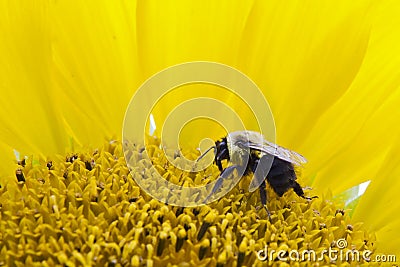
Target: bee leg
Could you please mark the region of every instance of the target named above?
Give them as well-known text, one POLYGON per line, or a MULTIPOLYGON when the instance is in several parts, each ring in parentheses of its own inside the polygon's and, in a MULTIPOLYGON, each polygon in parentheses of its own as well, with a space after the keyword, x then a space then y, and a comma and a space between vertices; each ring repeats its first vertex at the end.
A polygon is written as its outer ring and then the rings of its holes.
POLYGON ((269 170, 265 172, 266 171, 262 168, 257 169, 258 165, 259 165, 260 159, 256 158, 253 162, 249 163, 252 165, 252 170, 255 176, 253 179, 255 179, 258 181, 263 181, 260 185, 259 187, 260 197, 262 205, 266 211, 268 215, 269 220, 271 221, 271 214, 267 206, 267 192, 266 187, 265 178, 267 175, 269 170))
POLYGON ((312 200, 314 198, 318 198, 318 196, 309 197, 304 195, 304 192, 300 185, 295 181, 293 181, 294 185, 293 183, 293 188, 296 194, 301 197, 307 200, 312 200))
POLYGON ((260 193, 260 197, 262 205, 265 209, 268 215, 269 220, 271 221, 271 214, 267 206, 267 194, 265 181, 260 185, 259 189, 260 193))
POLYGON ((221 176, 223 172, 224 172, 221 161, 225 159, 228 159, 229 157, 229 153, 228 149, 223 149, 216 155, 215 160, 216 164, 221 172, 221 176))
POLYGON ((223 170, 216 182, 211 192, 205 199, 203 202, 204 203, 208 202, 209 198, 215 194, 221 187, 224 179, 228 178, 233 172, 234 170, 238 168, 238 166, 234 165, 232 166, 230 166, 223 170))

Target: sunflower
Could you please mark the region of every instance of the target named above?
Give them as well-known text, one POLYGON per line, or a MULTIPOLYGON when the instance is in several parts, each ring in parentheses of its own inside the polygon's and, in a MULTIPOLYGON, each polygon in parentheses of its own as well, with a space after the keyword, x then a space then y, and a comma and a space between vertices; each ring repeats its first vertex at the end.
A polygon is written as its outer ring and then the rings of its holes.
MULTIPOLYGON (((250 264, 257 261, 253 253, 262 243, 254 243, 256 233, 276 241, 273 247, 294 246, 287 234, 295 232, 285 222, 295 221, 302 212, 311 218, 323 214, 318 224, 302 225, 314 234, 306 243, 318 250, 325 246, 321 240, 334 240, 350 231, 356 232, 357 242, 364 239, 375 244, 365 247, 380 253, 399 255, 398 242, 395 238, 400 221, 397 217, 400 207, 396 197, 400 170, 397 158, 400 150, 398 118, 400 101, 399 84, 400 54, 399 19, 400 5, 395 1, 299 1, 199 2, 177 1, 172 2, 140 1, 111 2, 107 1, 85 2, 52 1, 43 3, 7 1, 0 2, 0 31, 3 37, 0 46, 1 127, 0 132, 1 236, 0 263, 10 263, 10 259, 22 260, 26 263, 51 259, 47 264, 92 264, 97 262, 118 264, 124 253, 132 266, 147 258, 146 264, 169 263, 188 258, 188 264, 250 264), (236 188, 238 196, 247 198, 242 208, 223 210, 239 200, 229 195, 218 202, 197 210, 189 209, 182 211, 157 202, 138 189, 123 163, 122 145, 118 142, 108 142, 102 147, 104 140, 120 139, 125 111, 133 94, 146 79, 169 66, 192 61, 212 61, 232 66, 250 77, 259 87, 268 101, 275 119, 277 142, 306 156, 309 162, 301 173, 301 183, 313 187, 312 192, 322 198, 311 203, 302 202, 290 193, 283 199, 272 198, 270 206, 276 213, 271 222, 263 222, 269 227, 247 225, 262 221, 263 212, 256 209, 257 198, 236 188), (28 249, 29 237, 47 244, 39 246, 40 254, 28 249), (28 209, 20 203, 21 197, 37 193, 28 209), (96 205, 89 204, 101 196, 108 200, 96 205), (77 214, 85 214, 85 218, 76 223, 77 214), (72 204, 64 207, 58 196, 72 204), (336 207, 325 199, 339 202, 336 207), (60 218, 69 224, 58 225, 60 218), (51 207, 37 213, 41 206, 51 207), (329 224, 339 229, 324 228, 329 224), (101 240, 104 247, 95 245, 101 240), (127 251, 138 249, 133 255, 127 251)), ((193 122, 180 142, 189 155, 204 135, 202 128, 207 129, 207 136, 215 140, 225 133, 223 127, 193 122)), ((198 97, 196 86, 187 86, 165 101, 161 101, 154 112, 157 125, 162 123, 171 109, 189 97, 198 97)), ((231 96, 221 95, 215 86, 208 86, 203 91, 241 111, 242 119, 251 125, 253 117, 231 96)))

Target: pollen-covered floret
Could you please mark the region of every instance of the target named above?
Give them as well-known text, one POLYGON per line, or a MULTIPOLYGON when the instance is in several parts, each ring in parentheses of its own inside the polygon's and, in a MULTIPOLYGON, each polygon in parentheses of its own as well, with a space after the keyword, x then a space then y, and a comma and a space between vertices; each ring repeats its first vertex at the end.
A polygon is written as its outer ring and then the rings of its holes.
MULTIPOLYGON (((375 237, 364 229, 361 223, 352 222, 346 211, 321 198, 308 201, 300 198, 291 190, 279 199, 269 188, 269 208, 271 212, 271 222, 260 204, 259 194, 247 192, 250 179, 242 179, 234 189, 224 197, 210 205, 193 208, 185 208, 167 205, 149 197, 137 186, 127 168, 120 142, 111 142, 95 151, 74 154, 45 161, 33 161, 28 159, 25 166, 18 166, 15 181, 0 188, 0 265, 11 266, 54 266, 58 265, 73 266, 77 265, 94 266, 264 266, 265 262, 258 258, 257 252, 266 248, 273 250, 298 251, 313 250, 317 253, 336 246, 336 240, 345 239, 348 246, 342 250, 375 251, 375 237)), ((152 162, 158 170, 163 171, 166 179, 178 183, 184 181, 190 186, 206 183, 218 176, 218 168, 212 166, 202 175, 183 172, 168 164, 158 145, 150 143, 149 148, 152 162)), ((332 262, 326 254, 319 262, 310 261, 286 262, 300 266, 335 264, 341 261, 332 262)), ((266 258, 270 264, 278 266, 281 262, 274 258, 266 258)), ((134 155, 140 160, 140 148, 134 155)), ((197 158, 197 154, 193 152, 188 157, 197 158)), ((351 262, 356 266, 361 262, 351 262)))

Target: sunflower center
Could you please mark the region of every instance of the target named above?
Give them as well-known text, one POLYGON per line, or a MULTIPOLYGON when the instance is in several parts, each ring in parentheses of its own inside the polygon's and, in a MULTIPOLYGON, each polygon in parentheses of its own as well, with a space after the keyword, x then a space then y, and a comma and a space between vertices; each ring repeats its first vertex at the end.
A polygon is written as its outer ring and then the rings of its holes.
MULTIPOLYGON (((100 149, 37 162, 28 158, 16 171, 16 181, 0 188, 0 265, 12 265, 17 263, 29 265, 38 262, 54 265, 91 265, 158 266, 176 265, 185 266, 241 266, 264 265, 266 261, 273 262, 281 260, 287 263, 308 260, 327 264, 348 261, 357 262, 355 251, 359 252, 360 261, 367 261, 361 257, 363 252, 376 250, 374 235, 367 232, 360 223, 352 222, 346 211, 321 198, 310 201, 300 198, 291 190, 282 197, 276 196, 271 188, 267 188, 269 195, 268 206, 271 213, 271 221, 261 205, 259 194, 247 192, 250 180, 243 178, 230 193, 209 205, 190 208, 171 206, 153 199, 141 190, 135 182, 125 163, 121 142, 108 142, 100 149), (351 256, 332 258, 326 251, 332 251, 351 256)), ((165 157, 159 157, 163 152, 156 143, 151 145, 151 160, 156 169, 162 171, 164 178, 177 184, 184 182, 189 186, 207 184, 219 175, 218 167, 210 167, 203 172, 196 174, 177 170, 174 166, 168 164, 165 157)), ((137 148, 137 164, 149 164, 140 158, 141 149, 137 148)), ((198 156, 199 151, 189 151, 185 156, 189 158, 198 156)), ((153 175, 150 171, 144 173, 145 178, 153 175)))

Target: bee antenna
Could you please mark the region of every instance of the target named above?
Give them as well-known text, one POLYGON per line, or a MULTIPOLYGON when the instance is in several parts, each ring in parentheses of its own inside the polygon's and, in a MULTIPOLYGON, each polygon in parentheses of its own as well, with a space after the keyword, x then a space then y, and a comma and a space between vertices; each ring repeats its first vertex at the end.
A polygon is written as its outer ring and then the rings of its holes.
POLYGON ((217 150, 216 146, 213 146, 211 147, 204 152, 196 161, 195 163, 196 163, 202 159, 211 149, 214 149, 214 157, 216 154, 216 150, 217 150))

